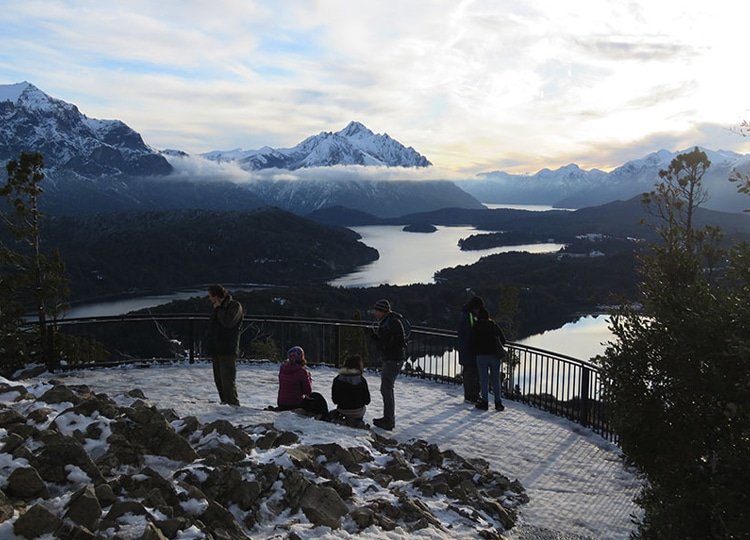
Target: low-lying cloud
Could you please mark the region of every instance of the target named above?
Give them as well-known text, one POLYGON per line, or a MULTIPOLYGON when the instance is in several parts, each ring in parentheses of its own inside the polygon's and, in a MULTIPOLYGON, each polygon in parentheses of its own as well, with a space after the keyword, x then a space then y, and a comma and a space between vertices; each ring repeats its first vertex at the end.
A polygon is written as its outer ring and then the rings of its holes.
POLYGON ((327 167, 313 167, 290 170, 273 168, 249 171, 242 169, 236 161, 227 161, 217 162, 198 156, 188 155, 184 156, 164 155, 174 169, 171 176, 176 179, 200 182, 228 181, 236 183, 244 183, 256 181, 291 181, 314 180, 341 181, 430 181, 443 180, 456 181, 473 179, 472 176, 434 167, 418 168, 348 165, 338 165, 327 167))

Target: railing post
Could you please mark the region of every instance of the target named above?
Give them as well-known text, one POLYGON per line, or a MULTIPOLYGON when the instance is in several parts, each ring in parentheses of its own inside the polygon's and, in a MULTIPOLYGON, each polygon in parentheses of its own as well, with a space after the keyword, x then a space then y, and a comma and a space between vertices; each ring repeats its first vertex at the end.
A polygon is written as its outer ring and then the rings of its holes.
POLYGON ((342 325, 335 325, 334 342, 334 348, 333 346, 334 353, 335 367, 340 367, 341 363, 341 337, 342 325))
POLYGON ((195 353, 194 330, 195 322, 193 318, 189 318, 189 363, 192 364, 194 363, 195 353))
POLYGON ((581 367, 580 412, 580 423, 587 428, 589 425, 590 403, 589 399, 590 369, 585 366, 581 367))

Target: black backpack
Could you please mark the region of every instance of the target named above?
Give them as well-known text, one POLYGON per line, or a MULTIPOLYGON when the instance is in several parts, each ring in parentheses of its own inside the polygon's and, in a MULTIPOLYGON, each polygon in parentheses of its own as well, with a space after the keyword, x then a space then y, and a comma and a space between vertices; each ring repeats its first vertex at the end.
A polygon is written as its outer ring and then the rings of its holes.
POLYGON ((406 346, 410 338, 412 326, 409 320, 401 314, 396 312, 392 312, 395 317, 400 321, 403 329, 403 339, 402 346, 406 346))

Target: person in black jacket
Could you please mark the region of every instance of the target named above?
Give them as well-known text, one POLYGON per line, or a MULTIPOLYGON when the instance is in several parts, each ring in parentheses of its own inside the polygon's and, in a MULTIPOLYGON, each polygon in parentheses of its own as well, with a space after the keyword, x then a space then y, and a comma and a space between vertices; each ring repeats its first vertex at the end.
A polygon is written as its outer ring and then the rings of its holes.
POLYGON ((213 308, 209 324, 207 344, 207 353, 212 358, 214 381, 217 388, 221 403, 239 406, 239 402, 236 387, 236 360, 239 353, 239 343, 244 312, 241 304, 232 298, 228 291, 221 285, 211 285, 208 289, 208 298, 213 308))
POLYGON ((457 336, 459 364, 462 366, 462 379, 464 390, 464 402, 475 404, 480 400, 480 392, 479 375, 476 360, 476 355, 471 346, 471 332, 477 320, 477 311, 484 306, 483 301, 479 296, 473 296, 462 308, 459 320, 457 336))
POLYGON ((381 354, 382 360, 380 391, 383 399, 383 417, 374 419, 373 424, 381 429, 392 430, 395 426, 395 398, 394 389, 396 379, 401 370, 405 359, 406 343, 405 331, 397 313, 391 311, 391 306, 389 300, 381 299, 374 304, 372 310, 378 324, 377 328, 373 329, 372 335, 381 354))
POLYGON ((332 383, 332 402, 338 406, 332 413, 340 415, 349 423, 354 425, 363 423, 363 419, 366 411, 366 406, 370 403, 371 399, 367 382, 363 374, 363 361, 361 355, 352 355, 347 358, 344 365, 332 383))
POLYGON ((480 398, 475 407, 482 410, 488 410, 488 391, 489 381, 492 384, 495 404, 495 409, 500 411, 504 410, 501 398, 500 369, 501 365, 501 356, 505 355, 502 347, 507 342, 501 330, 489 316, 488 311, 483 307, 478 310, 478 319, 472 329, 471 336, 472 349, 476 354, 476 358, 480 382, 480 398))

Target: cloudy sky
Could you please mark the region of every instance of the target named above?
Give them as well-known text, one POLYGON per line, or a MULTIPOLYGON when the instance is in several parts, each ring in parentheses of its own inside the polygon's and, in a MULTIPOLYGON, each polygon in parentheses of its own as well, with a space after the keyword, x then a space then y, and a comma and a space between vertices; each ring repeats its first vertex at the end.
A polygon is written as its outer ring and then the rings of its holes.
POLYGON ((369 0, 254 0, 135 0, 121 1, 3 0, 0 18, 3 35, 0 51, 0 84, 29 81, 50 95, 75 104, 89 117, 124 120, 154 148, 178 148, 194 154, 219 149, 293 146, 309 135, 342 129, 350 120, 360 121, 377 133, 386 133, 428 157, 438 169, 463 174, 494 170, 529 172, 571 164, 609 169, 658 149, 681 150, 696 145, 750 153, 750 141, 731 131, 750 114, 750 71, 746 66, 748 2, 681 0, 482 0, 369 0))

